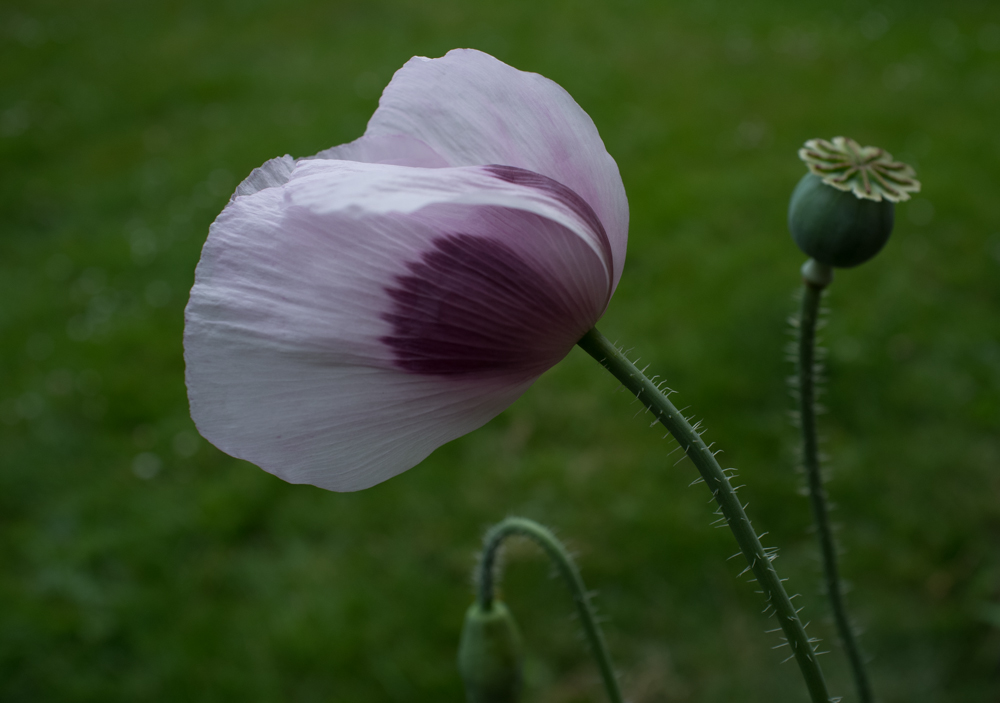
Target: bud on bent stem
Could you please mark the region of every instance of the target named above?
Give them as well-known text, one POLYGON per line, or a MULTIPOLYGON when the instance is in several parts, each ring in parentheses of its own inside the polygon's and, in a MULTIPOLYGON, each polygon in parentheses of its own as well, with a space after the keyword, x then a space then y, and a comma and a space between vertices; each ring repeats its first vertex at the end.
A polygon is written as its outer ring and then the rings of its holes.
MULTIPOLYGON (((476 570, 477 602, 468 613, 490 613, 499 603, 494 599, 495 584, 498 573, 498 554, 504 540, 509 536, 518 535, 534 541, 549 557, 570 590, 579 618, 592 653, 598 665, 608 698, 613 703, 624 703, 603 634, 590 601, 590 594, 587 590, 577 567, 567 549, 549 529, 542 525, 526 518, 509 517, 492 527, 486 532, 481 558, 476 570)), ((488 699, 473 699, 470 694, 470 703, 488 699)), ((460 669, 462 665, 460 652, 460 669)))
POLYGON ((502 602, 494 600, 486 610, 478 601, 472 604, 467 611, 460 640, 457 663, 469 703, 516 703, 519 699, 523 681, 523 657, 520 633, 508 608, 502 602))

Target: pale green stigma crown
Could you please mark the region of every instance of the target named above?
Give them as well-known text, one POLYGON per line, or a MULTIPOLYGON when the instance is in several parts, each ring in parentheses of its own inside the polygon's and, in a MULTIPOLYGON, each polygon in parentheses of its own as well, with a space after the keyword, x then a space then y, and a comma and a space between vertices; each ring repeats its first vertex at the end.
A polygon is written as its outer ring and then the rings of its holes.
POLYGON ((921 184, 915 177, 915 170, 905 163, 894 161, 892 155, 880 148, 871 146, 862 147, 852 139, 839 136, 830 141, 822 139, 810 139, 798 152, 800 159, 806 163, 810 172, 820 177, 824 183, 842 191, 852 191, 856 197, 876 201, 902 202, 910 199, 910 192, 920 192, 921 184))

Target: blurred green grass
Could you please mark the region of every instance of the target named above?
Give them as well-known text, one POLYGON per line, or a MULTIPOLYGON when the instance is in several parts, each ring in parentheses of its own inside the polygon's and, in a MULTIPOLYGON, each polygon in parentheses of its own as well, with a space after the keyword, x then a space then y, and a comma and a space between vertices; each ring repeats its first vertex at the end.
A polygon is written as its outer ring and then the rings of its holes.
MULTIPOLYGON (((782 553, 777 565, 831 653, 823 658, 834 694, 852 695, 822 602, 805 501, 799 498, 784 349, 801 259, 784 229, 785 205, 802 168, 794 153, 806 138, 842 134, 886 148, 917 167, 925 192, 898 210, 897 232, 875 262, 839 275, 830 296, 827 414, 822 418, 852 605, 882 701, 981 701, 1000 697, 1000 549, 1000 8, 989 2, 788 3, 771 0, 678 3, 515 0, 479 5, 458 0, 165 2, 11 0, 0 8, 0 699, 6 701, 458 701, 463 695, 452 663, 480 531, 507 514, 523 514, 555 527, 573 546, 604 615, 612 649, 633 703, 804 700, 797 672, 779 648, 753 585, 741 580, 732 537, 718 529, 690 464, 665 457, 672 448, 592 361, 576 350, 496 421, 436 452, 418 468, 366 492, 341 495, 284 483, 199 441, 187 414, 181 352, 182 311, 206 230, 240 178, 272 155, 304 155, 359 137, 390 74, 414 54, 434 56, 468 45, 558 81, 589 111, 622 171, 633 216, 626 273, 601 326, 677 389, 748 484, 743 492, 757 526, 782 553)), ((512 550, 504 591, 525 631, 529 650, 529 700, 568 703, 602 696, 561 589, 533 549, 512 550)))

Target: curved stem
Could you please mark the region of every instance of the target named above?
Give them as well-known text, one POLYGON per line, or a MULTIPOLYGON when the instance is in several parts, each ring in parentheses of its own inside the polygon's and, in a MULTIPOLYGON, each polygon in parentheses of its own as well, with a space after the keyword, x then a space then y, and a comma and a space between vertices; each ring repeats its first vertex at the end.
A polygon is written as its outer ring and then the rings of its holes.
POLYGON ((861 703, 871 703, 873 695, 860 647, 848 617, 840 585, 835 542, 830 523, 820 466, 815 413, 815 333, 823 287, 805 279, 798 329, 798 384, 800 425, 802 440, 803 463, 807 480, 810 502, 821 552, 826 590, 838 633, 848 658, 861 703))
POLYGON ((595 327, 577 343, 608 370, 651 411, 675 438, 695 465, 715 499, 741 550, 763 591, 769 605, 773 609, 803 676, 813 703, 826 703, 830 700, 823 674, 818 664, 816 653, 771 561, 773 555, 765 551, 726 475, 696 429, 692 427, 665 395, 612 344, 595 327))
POLYGON ((551 531, 542 525, 525 518, 509 517, 491 528, 485 536, 482 557, 477 570, 477 596, 480 607, 483 611, 490 611, 493 603, 497 556, 503 540, 510 535, 521 535, 532 540, 542 548, 554 563, 570 591, 591 650, 598 664, 608 697, 612 703, 622 703, 622 697, 603 635, 590 602, 590 598, 578 569, 567 550, 551 531))

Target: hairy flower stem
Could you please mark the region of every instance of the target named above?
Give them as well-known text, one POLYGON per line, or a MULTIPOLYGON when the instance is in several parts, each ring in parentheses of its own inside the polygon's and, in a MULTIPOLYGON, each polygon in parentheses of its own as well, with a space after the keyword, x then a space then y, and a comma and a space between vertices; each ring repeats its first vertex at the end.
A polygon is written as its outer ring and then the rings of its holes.
POLYGON ((803 676, 813 703, 828 703, 830 699, 824 677, 804 627, 755 531, 726 475, 696 429, 692 427, 665 395, 610 342, 595 327, 577 343, 608 370, 651 411, 675 438, 695 465, 715 499, 739 546, 776 616, 803 676))
POLYGON ((860 647, 848 617, 840 585, 835 542, 830 523, 820 466, 815 413, 815 336, 819 308, 824 286, 805 279, 798 329, 798 385, 800 426, 802 437, 802 454, 812 512, 821 551, 826 590, 838 633, 848 658, 861 703, 872 703, 873 695, 860 647))
POLYGON ((540 546, 550 558, 569 588, 592 653, 597 661, 608 696, 612 703, 622 703, 623 700, 603 635, 590 602, 590 598, 578 569, 567 550, 551 531, 542 525, 525 518, 509 517, 492 527, 485 535, 483 549, 476 576, 478 603, 483 612, 488 612, 493 606, 497 558, 501 544, 506 537, 516 535, 527 537, 540 546))

